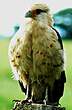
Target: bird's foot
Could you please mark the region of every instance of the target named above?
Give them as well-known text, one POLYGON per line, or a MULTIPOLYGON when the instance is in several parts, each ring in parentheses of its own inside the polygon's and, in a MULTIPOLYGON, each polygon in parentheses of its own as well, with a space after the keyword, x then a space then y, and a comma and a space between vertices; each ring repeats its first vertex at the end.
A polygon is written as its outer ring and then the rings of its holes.
POLYGON ((16 110, 18 106, 24 106, 22 105, 26 104, 30 105, 32 102, 32 100, 31 99, 27 99, 25 100, 13 100, 13 102, 15 102, 13 109, 14 110, 16 110))
POLYGON ((13 100, 13 102, 24 104, 27 104, 25 103, 30 104, 33 102, 32 99, 26 98, 28 99, 22 100, 13 100))
POLYGON ((32 102, 32 100, 28 98, 26 100, 22 100, 21 103, 24 104, 31 104, 32 102))
POLYGON ((13 102, 15 102, 14 106, 12 110, 16 110, 17 107, 21 104, 21 100, 13 100, 13 102))
POLYGON ((13 102, 21 102, 21 100, 13 100, 13 102))

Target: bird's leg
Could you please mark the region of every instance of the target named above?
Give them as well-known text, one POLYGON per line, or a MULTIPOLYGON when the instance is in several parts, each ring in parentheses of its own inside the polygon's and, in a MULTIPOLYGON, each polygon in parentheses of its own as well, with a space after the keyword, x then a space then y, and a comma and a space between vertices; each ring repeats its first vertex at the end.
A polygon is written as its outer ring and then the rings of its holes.
POLYGON ((46 106, 48 102, 48 87, 46 87, 46 90, 44 103, 46 106))
POLYGON ((19 84, 21 88, 22 92, 26 93, 25 94, 26 96, 27 86, 25 86, 25 88, 23 84, 20 80, 19 83, 19 84))
POLYGON ((45 100, 44 101, 45 105, 52 105, 54 103, 51 103, 52 93, 51 87, 49 86, 47 87, 46 87, 45 100))
POLYGON ((32 90, 31 85, 30 83, 28 86, 27 84, 27 90, 26 95, 26 99, 21 102, 23 103, 32 103, 31 96, 31 88, 32 90))
POLYGON ((15 101, 15 104, 13 110, 15 110, 17 108, 17 106, 22 104, 22 105, 27 103, 27 104, 31 104, 33 102, 31 101, 31 84, 30 84, 26 86, 26 91, 25 91, 25 88, 23 88, 24 87, 22 83, 20 83, 21 88, 24 93, 27 95, 26 99, 21 101, 21 100, 12 100, 15 101), (26 92, 26 93, 25 93, 26 92))
POLYGON ((30 99, 31 97, 31 85, 29 85, 27 86, 27 90, 26 97, 27 95, 26 99, 30 99))
POLYGON ((47 93, 47 102, 46 100, 47 104, 46 102, 47 105, 58 106, 59 103, 55 101, 54 102, 53 90, 53 85, 51 88, 49 85, 47 93))
MULTIPOLYGON (((26 96, 27 86, 25 88, 23 84, 20 80, 18 81, 21 89, 23 93, 25 93, 26 96)), ((17 99, 13 100, 15 102, 21 102, 21 100, 17 100, 19 99, 15 100, 17 99)))
MULTIPOLYGON (((44 104, 43 99, 44 101, 45 95, 45 86, 41 83, 37 83, 39 82, 35 81, 32 86, 32 102, 35 103, 40 104, 44 104)), ((39 81, 40 81, 40 80, 39 79, 39 81)))
POLYGON ((23 84, 20 80, 19 83, 19 84, 21 88, 22 92, 24 92, 26 96, 25 100, 21 100, 23 101, 16 99, 18 100, 14 99, 16 100, 12 100, 17 103, 21 103, 19 102, 24 103, 31 103, 32 102, 31 99, 31 84, 30 82, 28 86, 27 84, 25 88, 23 84))

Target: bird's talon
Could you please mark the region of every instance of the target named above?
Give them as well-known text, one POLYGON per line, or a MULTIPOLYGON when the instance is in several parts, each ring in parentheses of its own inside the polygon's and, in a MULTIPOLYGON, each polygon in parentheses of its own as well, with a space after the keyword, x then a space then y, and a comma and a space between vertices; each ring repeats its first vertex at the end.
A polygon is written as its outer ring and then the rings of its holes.
POLYGON ((21 101, 22 104, 24 104, 28 103, 28 100, 25 100, 21 101))
POLYGON ((23 104, 29 104, 29 106, 32 102, 32 100, 28 99, 24 100, 20 103, 23 104))
POLYGON ((61 104, 58 103, 58 106, 61 107, 61 104))
POLYGON ((29 105, 32 104, 32 100, 28 100, 28 103, 29 105))
POLYGON ((21 100, 13 100, 13 102, 21 102, 21 100))

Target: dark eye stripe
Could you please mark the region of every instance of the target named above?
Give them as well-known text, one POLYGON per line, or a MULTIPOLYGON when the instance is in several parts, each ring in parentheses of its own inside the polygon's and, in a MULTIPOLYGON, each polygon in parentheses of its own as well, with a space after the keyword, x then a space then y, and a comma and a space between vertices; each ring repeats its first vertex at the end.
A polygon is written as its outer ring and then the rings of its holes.
POLYGON ((46 11, 45 10, 37 9, 36 12, 38 14, 42 13, 40 12, 45 12, 46 14, 46 11))

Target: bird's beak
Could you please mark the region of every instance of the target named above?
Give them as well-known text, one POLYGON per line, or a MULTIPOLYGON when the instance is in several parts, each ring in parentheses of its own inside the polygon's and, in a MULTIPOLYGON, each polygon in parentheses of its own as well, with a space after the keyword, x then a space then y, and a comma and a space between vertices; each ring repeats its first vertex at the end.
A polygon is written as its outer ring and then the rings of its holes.
POLYGON ((29 17, 32 18, 32 11, 28 11, 25 15, 25 17, 29 17))

